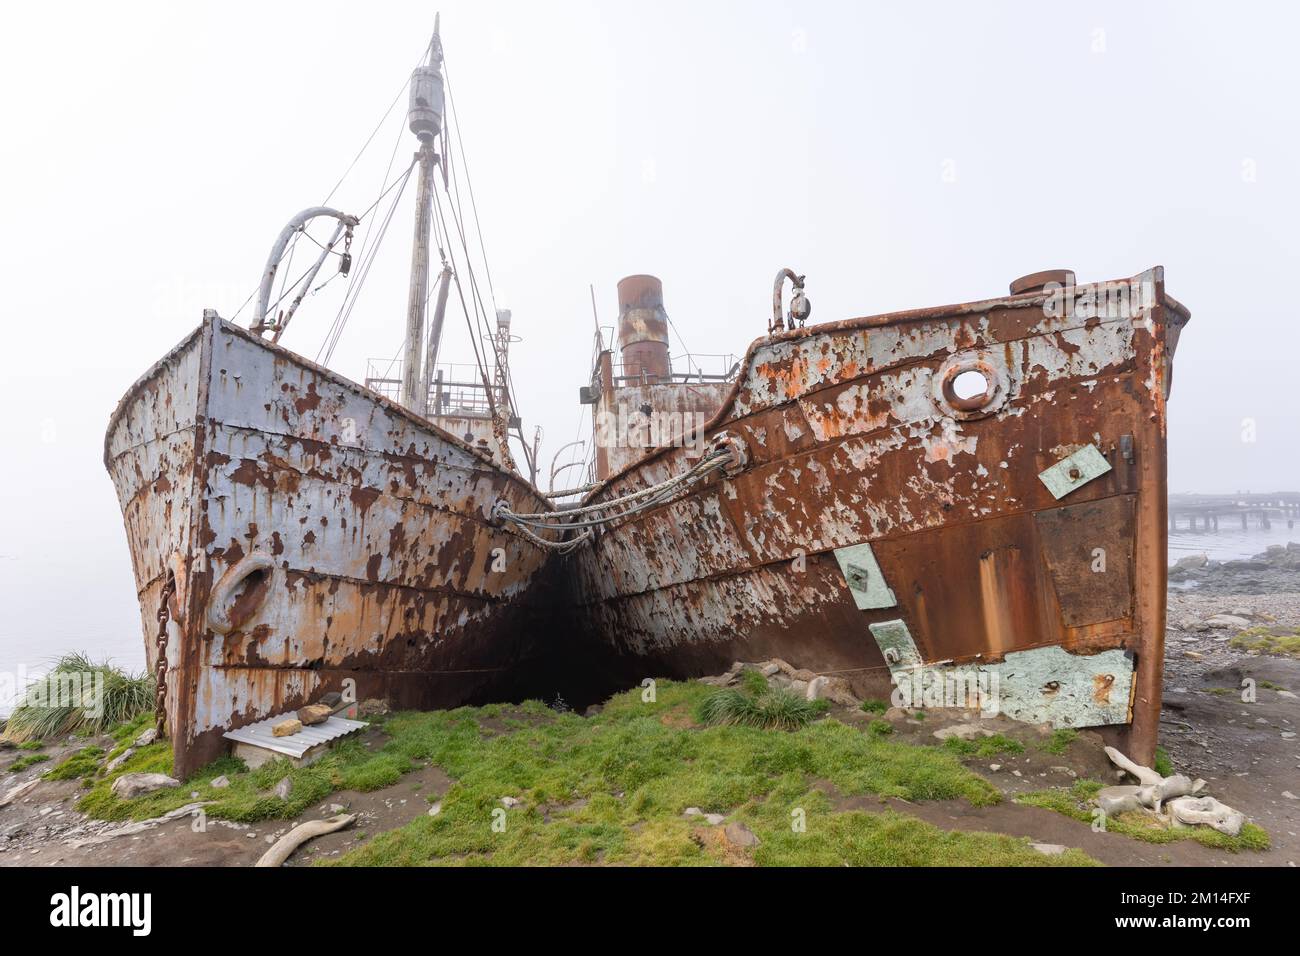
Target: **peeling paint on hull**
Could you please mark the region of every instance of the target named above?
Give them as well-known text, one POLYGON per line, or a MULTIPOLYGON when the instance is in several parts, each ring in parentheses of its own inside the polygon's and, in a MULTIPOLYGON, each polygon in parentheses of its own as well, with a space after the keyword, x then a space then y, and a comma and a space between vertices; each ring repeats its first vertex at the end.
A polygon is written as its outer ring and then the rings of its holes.
POLYGON ((549 612, 540 582, 546 555, 518 535, 487 522, 487 510, 501 498, 520 511, 548 508, 527 483, 428 422, 347 380, 214 317, 199 327, 130 390, 112 417, 105 444, 105 461, 121 502, 134 568, 150 669, 154 668, 157 601, 168 573, 177 580, 168 650, 167 715, 177 773, 187 774, 222 752, 222 732, 301 705, 352 678, 360 697, 385 697, 402 706, 455 706, 480 696, 538 654, 539 623, 549 612))
MULTIPOLYGON (((847 677, 860 693, 889 696, 890 672, 869 626, 901 617, 926 664, 996 663, 1038 648, 1059 649, 1070 659, 1119 654, 1131 663, 1131 700, 1072 713, 1078 721, 1100 723, 1142 759, 1153 754, 1160 704, 1165 602, 1165 409, 1173 350, 1188 313, 1164 292, 1163 269, 1128 280, 1151 293, 1107 314, 1053 310, 1043 292, 822 325, 757 340, 748 351, 739 378, 706 432, 739 435, 748 450, 748 467, 735 477, 714 477, 672 502, 614 528, 571 556, 574 611, 589 638, 609 648, 624 678, 710 674, 734 661, 781 657, 800 668, 847 677), (859 609, 834 552, 869 543, 898 607, 859 609), (1038 475, 1085 447, 1095 447, 1109 467, 1057 499, 1038 475), (945 384, 972 367, 988 380, 984 404, 953 403, 945 384)), ((617 472, 588 498, 592 502, 648 487, 686 468, 687 452, 667 447, 617 472)), ((1070 723, 1070 705, 1059 703, 1043 711, 1070 723)), ((1040 693, 1053 695, 1049 674, 1040 693)))

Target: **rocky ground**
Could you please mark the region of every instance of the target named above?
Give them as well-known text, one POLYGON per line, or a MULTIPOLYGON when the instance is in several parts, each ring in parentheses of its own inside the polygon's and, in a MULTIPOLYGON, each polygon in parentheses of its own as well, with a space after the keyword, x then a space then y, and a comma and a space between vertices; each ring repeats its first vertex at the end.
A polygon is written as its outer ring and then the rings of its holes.
MULTIPOLYGON (((1269 850, 1229 852, 1187 840, 1164 844, 1144 843, 1118 833, 1094 833, 1087 825, 1048 809, 1017 803, 1015 797, 1087 779, 1112 784, 1119 779, 1095 735, 1085 731, 1066 747, 1056 748, 1049 732, 999 718, 981 722, 980 736, 990 731, 1022 743, 1021 751, 963 757, 963 763, 994 785, 1007 798, 993 806, 974 806, 963 800, 908 801, 871 796, 843 796, 826 780, 816 782, 837 810, 895 810, 946 830, 995 832, 1028 839, 1047 848, 1071 847, 1110 865, 1297 865, 1300 861, 1300 659, 1292 655, 1290 637, 1300 633, 1300 544, 1243 561, 1219 563, 1185 558, 1170 576, 1162 745, 1177 772, 1205 779, 1208 792, 1269 832, 1269 850)), ((0 749, 0 865, 250 865, 296 824, 346 811, 359 817, 354 827, 319 838, 293 854, 287 865, 303 865, 346 854, 377 834, 409 825, 445 794, 453 780, 429 763, 382 790, 337 792, 294 819, 247 824, 208 819, 201 824, 189 808, 180 808, 170 818, 142 823, 95 821, 74 809, 83 789, 79 780, 45 780, 43 774, 78 749, 95 743, 110 751, 111 739, 47 742, 40 750, 0 749)), ((869 732, 872 722, 887 721, 891 740, 934 746, 970 721, 964 714, 865 711, 838 687, 824 683, 812 692, 833 701, 832 716, 869 732)), ((805 693, 812 676, 769 664, 771 682, 805 693)), ((384 735, 370 731, 364 746, 381 747, 384 735)))

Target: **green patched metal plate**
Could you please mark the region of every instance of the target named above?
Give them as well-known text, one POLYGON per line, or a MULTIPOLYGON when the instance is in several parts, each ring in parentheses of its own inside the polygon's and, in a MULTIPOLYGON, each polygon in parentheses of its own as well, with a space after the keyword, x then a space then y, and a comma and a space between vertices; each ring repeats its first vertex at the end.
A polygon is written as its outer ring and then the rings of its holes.
POLYGON ((1058 501, 1080 487, 1112 470, 1112 466, 1094 445, 1087 445, 1039 474, 1040 479, 1058 501))
POLYGON ((858 609, 863 610, 890 608, 897 606, 897 599, 886 582, 870 543, 856 545, 835 550, 835 556, 858 609))

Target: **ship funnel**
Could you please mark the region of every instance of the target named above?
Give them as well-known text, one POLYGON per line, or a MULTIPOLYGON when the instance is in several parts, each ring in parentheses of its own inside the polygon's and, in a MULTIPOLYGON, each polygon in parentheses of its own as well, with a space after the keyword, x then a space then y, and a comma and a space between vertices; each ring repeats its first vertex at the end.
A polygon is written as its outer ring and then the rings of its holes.
POLYGON ((624 375, 629 378, 643 378, 649 381, 667 381, 672 376, 669 352, 668 317, 663 305, 662 283, 657 277, 646 275, 635 275, 621 279, 617 285, 619 306, 618 336, 624 375))
POLYGON ((411 77, 408 112, 409 129, 424 143, 431 142, 441 131, 444 112, 444 83, 441 71, 443 55, 437 25, 430 45, 428 63, 415 69, 411 77))

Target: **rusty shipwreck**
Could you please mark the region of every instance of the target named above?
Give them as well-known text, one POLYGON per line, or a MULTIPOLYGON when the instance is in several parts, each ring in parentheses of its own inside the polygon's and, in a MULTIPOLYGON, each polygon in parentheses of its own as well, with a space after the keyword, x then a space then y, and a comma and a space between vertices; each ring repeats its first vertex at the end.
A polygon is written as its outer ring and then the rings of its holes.
POLYGON ((597 449, 585 498, 549 523, 573 521, 588 538, 571 556, 573 615, 590 640, 609 651, 608 667, 623 681, 720 673, 732 662, 779 658, 812 673, 845 679, 856 694, 885 698, 921 687, 920 675, 970 681, 989 705, 1016 719, 1062 727, 1097 727, 1141 761, 1152 759, 1160 710, 1166 586, 1166 411, 1174 351, 1189 312, 1165 292, 1162 268, 1119 282, 1076 285, 1072 272, 1042 273, 1016 281, 1007 297, 809 326, 802 277, 784 269, 775 282, 773 321, 733 368, 713 376, 673 367, 661 285, 653 277, 633 276, 619 284, 618 363, 611 342, 600 342, 584 402, 591 404, 597 449), (786 281, 796 289, 788 314, 781 304, 786 281))
POLYGON ((222 733, 306 703, 325 691, 346 689, 413 707, 453 706, 489 694, 509 672, 534 658, 545 597, 536 585, 549 553, 544 538, 489 521, 492 506, 505 502, 520 512, 552 508, 514 468, 506 434, 520 426, 512 411, 505 352, 511 339, 509 312, 500 312, 480 343, 490 357, 471 373, 437 364, 443 319, 452 279, 464 304, 460 275, 469 271, 468 250, 456 272, 446 226, 430 233, 434 210, 455 202, 447 177, 451 152, 443 122, 442 46, 437 31, 411 82, 407 121, 420 145, 395 194, 416 178, 416 221, 403 357, 359 384, 277 343, 327 258, 349 273, 354 217, 322 205, 293 218, 272 248, 250 330, 211 314, 130 388, 111 417, 103 454, 124 514, 150 668, 158 675, 158 722, 173 740, 176 772, 186 775, 223 751, 222 733), (335 223, 305 281, 282 285, 279 311, 269 299, 288 247, 317 219, 335 223), (435 299, 429 281, 431 250, 443 254, 435 299))

